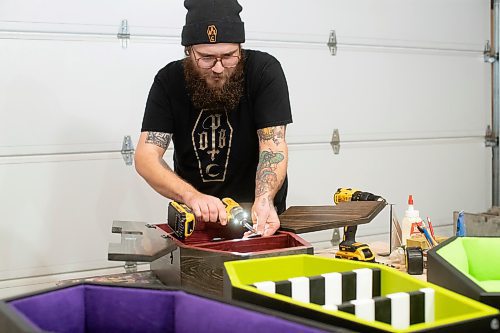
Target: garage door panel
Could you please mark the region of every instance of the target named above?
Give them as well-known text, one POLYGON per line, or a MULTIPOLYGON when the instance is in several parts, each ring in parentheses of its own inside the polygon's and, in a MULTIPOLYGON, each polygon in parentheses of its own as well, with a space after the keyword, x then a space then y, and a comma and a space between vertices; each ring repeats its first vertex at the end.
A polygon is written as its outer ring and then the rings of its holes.
POLYGON ((289 49, 267 48, 269 52, 276 55, 282 64, 288 79, 294 119, 294 124, 289 126, 288 137, 291 142, 329 142, 334 128, 339 128, 342 140, 357 140, 431 138, 483 135, 489 119, 490 67, 477 57, 448 54, 417 54, 364 51, 344 52, 334 57, 330 56, 325 49, 296 49, 292 54, 289 49))
POLYGON ((0 280, 25 276, 57 273, 116 265, 107 261, 108 242, 112 239, 111 228, 112 220, 128 220, 161 223, 166 221, 167 201, 156 193, 138 176, 134 168, 125 165, 120 154, 96 154, 85 155, 13 158, 0 158, 0 182, 4 190, 0 192, 2 222, 0 224, 0 253, 9 253, 0 260, 0 280))
MULTIPOLYGON (((299 0, 289 0, 285 2, 258 0, 239 0, 243 7, 241 17, 245 23, 248 40, 279 40, 313 42, 327 42, 329 30, 336 30, 341 44, 376 44, 439 47, 481 50, 489 33, 489 20, 483 19, 489 15, 490 1, 486 0, 380 0, 376 1, 366 0, 351 1, 343 0, 318 0, 313 3, 299 0)), ((56 31, 106 33, 116 33, 122 19, 128 19, 132 34, 152 34, 168 36, 179 36, 185 21, 186 10, 183 6, 183 1, 151 1, 146 5, 139 1, 132 0, 116 2, 110 1, 105 3, 95 0, 80 2, 27 0, 21 3, 13 0, 5 0, 0 5, 0 25, 7 29, 33 30, 33 26, 37 26, 36 31, 56 31)))
POLYGON ((259 0, 241 0, 244 10, 241 15, 245 20, 247 31, 256 33, 261 39, 272 38, 269 32, 277 33, 276 39, 299 40, 306 38, 319 42, 326 41, 330 30, 336 30, 339 44, 360 44, 378 42, 377 44, 439 47, 458 48, 482 48, 485 38, 489 33, 489 21, 483 18, 488 15, 490 2, 486 0, 462 0, 458 1, 448 0, 435 1, 431 0, 380 0, 376 1, 366 0, 353 1, 339 0, 325 0, 310 2, 295 0, 283 2, 259 0), (297 13, 292 16, 287 13, 297 13))
POLYGON ((11 28, 18 27, 24 30, 32 31, 35 26, 37 31, 57 31, 80 32, 84 31, 96 33, 117 33, 121 20, 128 19, 130 25, 134 32, 142 31, 146 26, 158 33, 173 33, 168 27, 173 27, 175 32, 179 34, 184 23, 186 11, 183 5, 183 1, 171 1, 151 0, 146 5, 141 1, 133 0, 107 1, 103 2, 98 0, 78 1, 69 2, 62 0, 50 0, 46 1, 30 0, 20 2, 13 0, 5 0, 0 3, 0 22, 4 27, 11 28))
POLYGON ((155 74, 167 63, 182 56, 182 47, 165 44, 132 44, 128 50, 122 50, 118 42, 97 42, 81 41, 69 42, 36 40, 32 41, 16 40, 0 40, 0 48, 7 50, 5 60, 0 63, 0 109, 3 110, 0 123, 0 155, 30 154, 112 150, 121 149, 123 135, 133 135, 139 132, 147 96, 155 74))
MULTIPOLYGON (((488 162, 491 158, 490 150, 479 140, 463 140, 444 140, 396 143, 345 144, 340 147, 340 154, 334 155, 329 145, 309 145, 291 146, 289 153, 289 196, 287 202, 288 206, 299 205, 326 205, 333 204, 333 195, 338 187, 351 187, 381 195, 390 203, 395 204, 395 211, 401 220, 406 209, 408 195, 413 193, 416 209, 420 210, 421 217, 431 217, 435 225, 452 224, 452 211, 463 210, 477 212, 486 210, 491 205, 491 167, 488 162)), ((362 228, 366 234, 388 232, 389 222, 385 217, 377 220, 362 228)))

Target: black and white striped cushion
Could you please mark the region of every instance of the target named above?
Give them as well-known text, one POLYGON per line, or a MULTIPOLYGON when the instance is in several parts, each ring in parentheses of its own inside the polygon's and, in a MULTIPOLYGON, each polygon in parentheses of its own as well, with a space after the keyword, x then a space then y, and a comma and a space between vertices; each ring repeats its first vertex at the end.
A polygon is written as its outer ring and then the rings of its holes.
POLYGON ((340 272, 326 273, 318 276, 306 277, 296 277, 281 281, 274 282, 268 281, 254 283, 253 286, 262 291, 279 294, 291 297, 295 300, 310 303, 322 305, 338 305, 351 300, 360 299, 369 299, 376 296, 380 296, 380 269, 375 269, 363 268, 345 272, 340 272))
POLYGON ((353 314, 363 319, 370 321, 379 321, 389 324, 398 329, 404 329, 411 325, 424 322, 427 323, 434 321, 434 290, 430 288, 423 288, 418 291, 393 293, 389 294, 385 297, 376 297, 372 299, 364 299, 354 300, 341 304, 336 307, 324 306, 325 309, 332 310, 337 310, 353 314))
POLYGON ((434 290, 430 288, 423 288, 418 291, 393 293, 381 298, 380 269, 363 268, 346 272, 333 272, 310 277, 296 277, 281 281, 266 281, 254 283, 253 286, 262 291, 288 296, 297 301, 321 305, 328 310, 348 312, 369 321, 378 321, 390 324, 395 328, 404 329, 413 324, 424 322, 428 323, 434 321, 434 290))

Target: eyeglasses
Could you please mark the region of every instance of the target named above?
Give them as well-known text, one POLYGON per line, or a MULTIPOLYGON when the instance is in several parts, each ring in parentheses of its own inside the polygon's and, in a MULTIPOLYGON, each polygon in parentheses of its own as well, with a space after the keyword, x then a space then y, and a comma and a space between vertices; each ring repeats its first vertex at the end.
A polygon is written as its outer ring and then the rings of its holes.
MULTIPOLYGON (((195 59, 199 68, 206 69, 210 69, 214 67, 219 60, 224 68, 231 68, 236 67, 240 59, 240 55, 225 55, 221 57, 208 56, 204 56, 197 59, 195 55, 195 59)), ((239 47, 237 51, 236 49, 233 53, 240 50, 239 47)), ((193 51, 195 51, 194 48, 193 51)))

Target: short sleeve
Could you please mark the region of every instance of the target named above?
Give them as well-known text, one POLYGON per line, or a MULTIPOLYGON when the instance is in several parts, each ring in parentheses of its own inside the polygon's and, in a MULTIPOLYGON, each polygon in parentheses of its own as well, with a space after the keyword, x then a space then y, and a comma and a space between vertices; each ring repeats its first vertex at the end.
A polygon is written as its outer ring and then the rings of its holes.
POLYGON ((173 133, 174 129, 173 114, 169 97, 166 88, 158 74, 156 75, 148 96, 143 119, 141 131, 149 131, 169 133, 173 133))
POLYGON ((254 97, 255 119, 255 124, 258 129, 275 126, 279 126, 288 124, 292 122, 292 118, 291 111, 288 88, 285 76, 282 68, 279 62, 275 59, 262 69, 262 74, 257 91, 254 97))

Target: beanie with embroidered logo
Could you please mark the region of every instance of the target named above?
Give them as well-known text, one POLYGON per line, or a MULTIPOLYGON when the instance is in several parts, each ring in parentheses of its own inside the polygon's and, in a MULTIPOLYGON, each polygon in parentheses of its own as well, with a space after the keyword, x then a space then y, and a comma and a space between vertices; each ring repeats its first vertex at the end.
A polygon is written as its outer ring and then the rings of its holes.
POLYGON ((245 37, 244 24, 239 15, 242 9, 241 5, 235 0, 185 0, 184 5, 187 10, 186 21, 184 28, 183 26, 181 45, 186 46, 201 44, 226 43, 245 43, 245 37))

